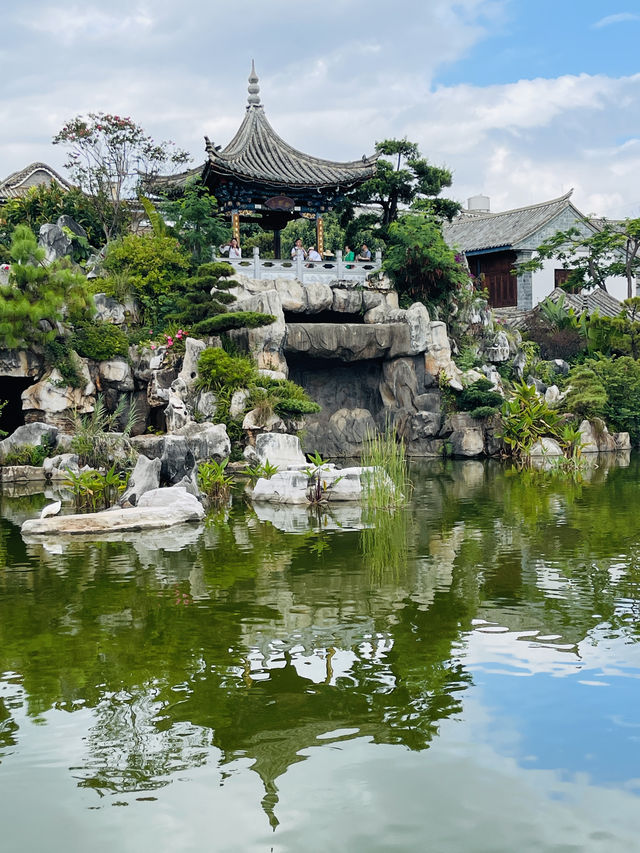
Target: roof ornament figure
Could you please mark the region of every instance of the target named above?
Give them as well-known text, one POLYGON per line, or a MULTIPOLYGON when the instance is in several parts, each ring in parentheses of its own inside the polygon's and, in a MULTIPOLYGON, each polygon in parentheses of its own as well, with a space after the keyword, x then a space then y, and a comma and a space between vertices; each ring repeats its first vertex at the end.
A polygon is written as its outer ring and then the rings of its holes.
POLYGON ((252 65, 251 72, 248 79, 249 84, 248 89, 249 96, 248 101, 249 106, 260 106, 260 95, 259 97, 260 88, 258 84, 258 77, 255 70, 254 60, 252 60, 252 65))

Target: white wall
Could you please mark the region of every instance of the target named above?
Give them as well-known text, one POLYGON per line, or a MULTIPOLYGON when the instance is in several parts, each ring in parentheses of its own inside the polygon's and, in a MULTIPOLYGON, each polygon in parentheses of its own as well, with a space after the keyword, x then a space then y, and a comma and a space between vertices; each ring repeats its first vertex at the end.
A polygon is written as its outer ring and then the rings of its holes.
MULTIPOLYGON (((562 267, 562 263, 557 260, 549 260, 544 262, 541 270, 533 273, 533 304, 536 305, 552 292, 554 288, 554 270, 562 267)), ((627 298, 627 280, 623 277, 614 277, 607 280, 607 289, 610 294, 621 301, 627 298)), ((633 294, 635 297, 635 287, 633 294)))

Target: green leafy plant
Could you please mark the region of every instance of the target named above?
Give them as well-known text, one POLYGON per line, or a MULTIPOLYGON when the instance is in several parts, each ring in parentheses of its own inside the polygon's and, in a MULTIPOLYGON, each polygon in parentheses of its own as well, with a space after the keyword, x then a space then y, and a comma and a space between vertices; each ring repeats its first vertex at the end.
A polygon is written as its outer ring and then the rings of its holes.
POLYGON ((26 465, 30 466, 41 467, 44 461, 52 453, 52 442, 44 440, 39 445, 20 445, 13 448, 5 454, 5 465, 26 465))
POLYGON ((126 488, 129 477, 129 472, 118 472, 113 466, 103 473, 97 470, 82 471, 77 474, 70 469, 66 469, 68 478, 62 484, 72 491, 77 509, 95 511, 108 508, 116 502, 120 495, 126 488))
POLYGON ((501 408, 504 401, 502 395, 493 390, 492 382, 485 378, 477 380, 466 387, 456 396, 456 404, 459 411, 468 411, 473 418, 480 418, 489 417, 497 413, 501 408))
POLYGON ((364 496, 367 507, 372 510, 389 509, 405 504, 411 493, 411 484, 409 479, 404 442, 398 435, 394 427, 388 425, 383 432, 367 435, 363 446, 362 465, 372 469, 364 478, 364 496))
POLYGON ((98 394, 93 412, 85 416, 74 414, 69 421, 74 436, 71 441, 71 450, 78 455, 81 465, 88 465, 94 468, 107 468, 113 464, 118 468, 130 467, 135 461, 136 453, 128 438, 137 419, 136 405, 121 396, 116 407, 111 413, 107 410, 103 396, 98 394), (128 407, 128 412, 126 422, 121 432, 113 432, 124 416, 128 407))
POLYGON ((228 355, 223 348, 207 348, 201 354, 198 361, 198 388, 216 391, 224 388, 231 391, 252 385, 257 381, 258 374, 257 369, 251 360, 245 357, 228 355))
POLYGON ((501 437, 511 454, 519 461, 526 460, 533 445, 544 436, 559 438, 560 417, 537 393, 535 387, 527 385, 526 382, 514 383, 511 397, 503 402, 502 411, 502 430, 501 437))
POLYGON ((228 500, 233 482, 233 477, 225 473, 226 468, 229 460, 226 459, 218 463, 214 460, 200 463, 198 467, 198 484, 202 492, 210 502, 217 504, 224 503, 228 500))
POLYGON ((256 485, 255 484, 259 478, 270 479, 279 470, 278 466, 273 466, 267 458, 264 463, 251 466, 250 465, 246 466, 243 473, 247 476, 252 485, 256 485))

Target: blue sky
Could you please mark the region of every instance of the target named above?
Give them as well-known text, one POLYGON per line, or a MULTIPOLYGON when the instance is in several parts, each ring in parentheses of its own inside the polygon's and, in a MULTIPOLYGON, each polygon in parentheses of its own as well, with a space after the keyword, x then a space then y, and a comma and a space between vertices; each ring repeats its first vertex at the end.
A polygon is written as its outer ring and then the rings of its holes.
POLYGON ((432 162, 449 166, 455 175, 449 195, 461 201, 478 192, 489 194, 494 211, 554 198, 574 187, 574 201, 583 212, 615 217, 640 216, 640 65, 637 48, 640 38, 639 0, 535 0, 394 0, 338 0, 301 4, 286 0, 235 0, 234 5, 218 0, 112 0, 108 5, 95 0, 25 0, 3 12, 3 41, 0 50, 0 174, 5 175, 39 159, 61 169, 65 152, 51 146, 51 138, 70 117, 92 110, 130 115, 156 138, 173 139, 202 161, 204 134, 223 146, 231 139, 243 116, 251 58, 255 58, 267 115, 278 132, 294 146, 320 157, 349 161, 372 151, 376 140, 404 136, 417 142, 432 162))

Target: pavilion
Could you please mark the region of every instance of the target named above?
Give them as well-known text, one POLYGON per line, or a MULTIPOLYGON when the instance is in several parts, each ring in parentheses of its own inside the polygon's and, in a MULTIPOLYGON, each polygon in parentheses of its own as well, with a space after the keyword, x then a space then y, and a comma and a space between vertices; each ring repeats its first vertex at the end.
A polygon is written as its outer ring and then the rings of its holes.
POLYGON ((172 177, 166 177, 154 180, 154 190, 179 191, 190 177, 201 176, 204 185, 217 199, 222 213, 231 217, 233 235, 239 240, 241 221, 258 221, 263 228, 274 232, 274 257, 281 258, 280 232, 289 221, 301 217, 315 221, 317 249, 322 254, 324 250, 323 215, 338 203, 347 192, 374 175, 378 154, 362 157, 359 161, 339 162, 320 159, 294 149, 275 132, 268 120, 260 100, 258 78, 252 61, 245 117, 234 137, 224 149, 205 137, 207 159, 204 166, 172 177))

